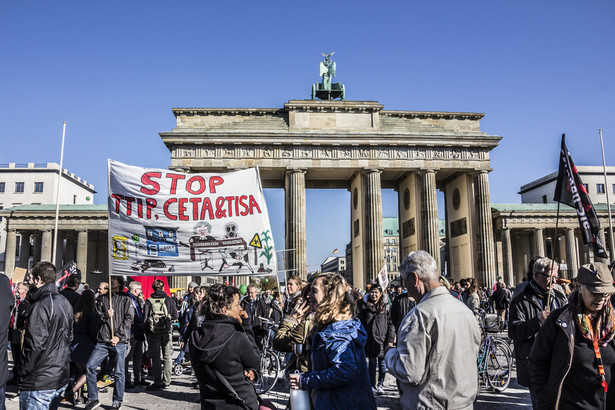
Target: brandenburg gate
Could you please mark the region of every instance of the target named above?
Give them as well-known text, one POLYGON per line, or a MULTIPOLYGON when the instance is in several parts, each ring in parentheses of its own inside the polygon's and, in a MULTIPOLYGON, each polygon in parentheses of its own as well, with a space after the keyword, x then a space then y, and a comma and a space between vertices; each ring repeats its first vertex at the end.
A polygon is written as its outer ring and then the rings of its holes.
POLYGON ((341 188, 350 190, 352 264, 354 286, 361 288, 378 274, 385 263, 383 232, 381 188, 394 188, 399 194, 400 251, 404 255, 418 249, 425 249, 441 264, 436 191, 443 190, 445 201, 447 271, 452 278, 475 277, 485 286, 497 279, 488 176, 490 169, 489 153, 502 138, 481 132, 479 123, 484 114, 456 112, 389 111, 376 101, 313 100, 291 100, 281 108, 173 108, 177 126, 172 131, 159 133, 171 153, 171 169, 193 172, 218 172, 257 166, 264 188, 285 188, 285 248, 297 250, 287 254, 286 269, 295 269, 303 277, 307 275, 305 190, 309 188, 341 188))

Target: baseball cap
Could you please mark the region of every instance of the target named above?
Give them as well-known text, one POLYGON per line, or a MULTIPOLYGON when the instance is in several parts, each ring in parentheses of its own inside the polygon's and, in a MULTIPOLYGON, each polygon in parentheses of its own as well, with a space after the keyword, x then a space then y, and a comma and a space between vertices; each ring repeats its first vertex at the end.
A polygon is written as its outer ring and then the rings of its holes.
POLYGON ((613 277, 607 265, 600 262, 595 262, 593 263, 584 265, 579 269, 578 274, 577 281, 581 284, 585 285, 588 290, 592 293, 615 293, 615 286, 613 286, 613 277))
POLYGON ((190 287, 194 288, 198 286, 198 284, 194 282, 190 282, 188 285, 189 289, 190 287))

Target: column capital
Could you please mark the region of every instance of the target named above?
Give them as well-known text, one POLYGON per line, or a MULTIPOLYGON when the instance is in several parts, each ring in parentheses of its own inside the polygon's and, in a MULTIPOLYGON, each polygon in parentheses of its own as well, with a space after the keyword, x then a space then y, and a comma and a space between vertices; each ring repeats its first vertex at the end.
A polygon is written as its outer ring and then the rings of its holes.
POLYGON ((420 175, 431 174, 435 174, 439 171, 437 169, 429 168, 425 168, 427 169, 422 169, 418 171, 417 171, 420 175))
POLYGON ((286 170, 286 174, 294 174, 299 173, 304 174, 308 171, 306 169, 298 168, 287 168, 286 170))
POLYGON ((380 174, 384 171, 382 169, 374 168, 366 168, 361 172, 364 174, 368 174, 375 173, 380 174))

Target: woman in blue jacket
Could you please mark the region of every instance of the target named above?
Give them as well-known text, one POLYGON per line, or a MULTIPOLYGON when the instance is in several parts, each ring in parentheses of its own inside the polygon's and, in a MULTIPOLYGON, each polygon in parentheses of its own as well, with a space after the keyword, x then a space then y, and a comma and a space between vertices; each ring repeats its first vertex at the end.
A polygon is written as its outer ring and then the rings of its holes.
POLYGON ((314 326, 311 339, 309 367, 311 371, 291 375, 291 389, 309 389, 314 410, 329 409, 376 409, 374 397, 372 393, 364 349, 367 338, 367 334, 359 319, 354 316, 355 306, 347 293, 344 280, 339 274, 325 273, 314 280, 308 297, 314 314, 314 326))

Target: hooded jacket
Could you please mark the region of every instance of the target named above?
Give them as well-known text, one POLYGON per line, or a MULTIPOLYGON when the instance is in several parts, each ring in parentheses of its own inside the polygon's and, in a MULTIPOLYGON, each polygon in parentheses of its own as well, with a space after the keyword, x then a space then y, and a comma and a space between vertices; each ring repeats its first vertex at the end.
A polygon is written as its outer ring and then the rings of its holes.
POLYGON ((303 373, 300 379, 301 388, 310 389, 314 410, 337 409, 376 409, 375 402, 368 373, 364 349, 367 339, 367 333, 358 318, 331 323, 320 329, 315 329, 312 338, 310 364, 311 372, 303 373))
POLYGON ((365 352, 367 357, 384 357, 384 348, 386 344, 395 343, 395 329, 389 317, 389 313, 386 309, 382 312, 377 312, 373 306, 368 303, 363 302, 359 303, 358 316, 367 333, 368 337, 365 347, 365 352))
POLYGON ((12 293, 8 277, 5 275, 0 275, 0 386, 5 386, 8 379, 8 357, 7 352, 9 324, 10 320, 11 312, 14 302, 14 297, 12 293))
POLYGON ((73 334, 73 310, 68 300, 58 293, 55 283, 49 283, 27 294, 31 304, 31 309, 26 328, 19 372, 21 378, 20 389, 24 391, 34 391, 58 389, 68 384, 69 380, 70 345, 73 334))
POLYGON ((211 369, 216 369, 228 382, 233 388, 239 397, 244 400, 248 408, 254 410, 259 409, 259 403, 254 385, 244 375, 244 370, 253 369, 256 374, 260 363, 260 356, 254 341, 245 332, 241 323, 233 318, 224 316, 204 320, 201 327, 196 328, 193 332, 190 339, 190 352, 195 373, 200 386, 201 409, 247 409, 243 405, 233 398, 230 392, 211 369))

